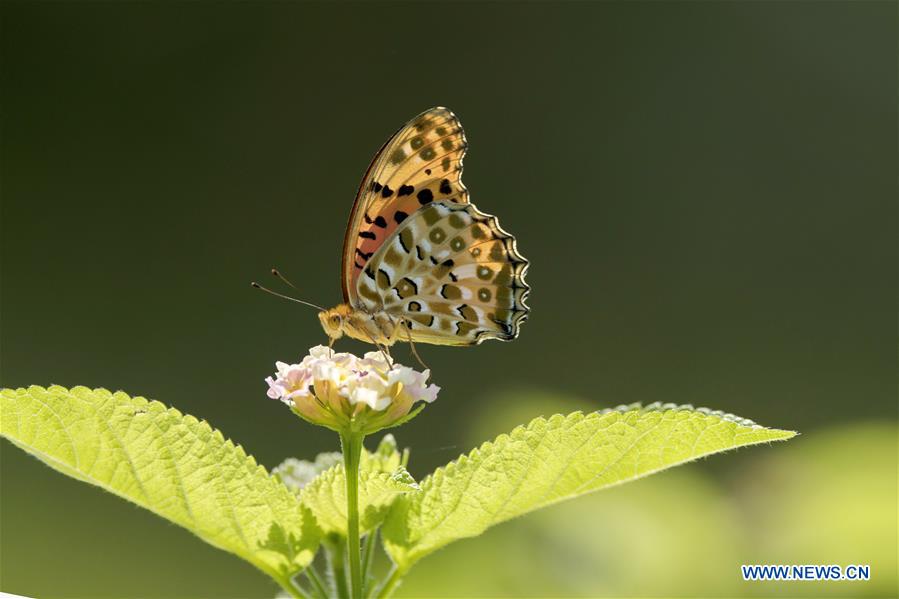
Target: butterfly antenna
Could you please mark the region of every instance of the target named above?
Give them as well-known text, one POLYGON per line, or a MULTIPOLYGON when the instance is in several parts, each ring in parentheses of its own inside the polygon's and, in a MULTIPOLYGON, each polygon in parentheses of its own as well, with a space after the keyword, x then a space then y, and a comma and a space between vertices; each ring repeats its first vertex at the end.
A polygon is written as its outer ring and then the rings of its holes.
POLYGON ((298 288, 293 284, 276 268, 271 268, 271 274, 285 283, 290 287, 298 290, 298 288))
POLYGON ((275 296, 311 307, 317 309, 321 311, 325 311, 325 308, 312 303, 289 296, 279 293, 262 286, 255 282, 251 282, 251 286, 255 288, 266 292, 275 296))

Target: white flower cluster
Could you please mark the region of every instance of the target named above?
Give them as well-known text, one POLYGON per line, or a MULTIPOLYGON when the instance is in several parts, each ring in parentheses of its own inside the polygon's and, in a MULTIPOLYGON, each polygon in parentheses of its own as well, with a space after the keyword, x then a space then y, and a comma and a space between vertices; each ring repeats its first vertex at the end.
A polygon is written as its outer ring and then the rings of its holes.
POLYGON ((278 476, 288 488, 297 493, 307 486, 322 472, 342 462, 342 454, 337 452, 318 453, 314 462, 292 458, 288 458, 272 470, 272 474, 278 476))
POLYGON ((347 353, 335 353, 329 348, 321 345, 311 349, 299 364, 276 363, 277 375, 266 379, 269 386, 268 396, 281 401, 290 406, 305 419, 340 431, 350 428, 368 433, 393 424, 408 414, 413 404, 419 401, 434 402, 440 387, 427 383, 430 371, 419 372, 411 368, 397 364, 390 365, 380 352, 368 352, 363 358, 347 353))

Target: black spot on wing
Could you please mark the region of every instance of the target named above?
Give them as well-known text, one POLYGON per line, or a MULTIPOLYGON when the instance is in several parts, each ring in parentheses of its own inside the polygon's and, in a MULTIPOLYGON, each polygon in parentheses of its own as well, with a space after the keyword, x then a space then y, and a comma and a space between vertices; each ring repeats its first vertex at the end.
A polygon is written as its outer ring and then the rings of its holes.
POLYGON ((374 253, 367 253, 363 252, 358 248, 357 247, 355 251, 358 256, 359 256, 366 260, 370 259, 373 254, 374 253))
POLYGON ((428 189, 423 189, 418 192, 417 197, 419 203, 423 205, 429 203, 433 201, 433 193, 428 189))
POLYGON ((452 188, 448 179, 442 179, 439 190, 443 195, 448 195, 452 193, 452 188))
POLYGON ((382 199, 383 198, 389 198, 395 192, 388 186, 390 185, 386 185, 381 192, 382 199))
POLYGON ((375 240, 377 237, 375 233, 371 231, 363 231, 359 233, 359 237, 367 239, 375 240))
POLYGON ((408 216, 408 214, 402 211, 396 211, 394 215, 394 219, 397 224, 402 223, 408 216))
POLYGON ((411 195, 414 191, 414 186, 410 185, 402 185, 399 189, 397 193, 398 197, 406 196, 407 195, 411 195))
POLYGON ((379 215, 374 221, 375 225, 381 228, 386 228, 387 224, 387 223, 383 216, 379 215))

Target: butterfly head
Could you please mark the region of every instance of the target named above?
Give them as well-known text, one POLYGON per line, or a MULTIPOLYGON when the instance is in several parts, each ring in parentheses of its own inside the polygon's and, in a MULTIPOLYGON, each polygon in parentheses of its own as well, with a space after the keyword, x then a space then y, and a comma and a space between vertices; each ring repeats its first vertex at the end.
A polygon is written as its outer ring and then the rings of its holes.
POLYGON ((319 312, 318 316, 324 331, 330 339, 334 340, 338 339, 344 335, 344 328, 348 320, 350 309, 349 305, 343 304, 334 308, 319 312))

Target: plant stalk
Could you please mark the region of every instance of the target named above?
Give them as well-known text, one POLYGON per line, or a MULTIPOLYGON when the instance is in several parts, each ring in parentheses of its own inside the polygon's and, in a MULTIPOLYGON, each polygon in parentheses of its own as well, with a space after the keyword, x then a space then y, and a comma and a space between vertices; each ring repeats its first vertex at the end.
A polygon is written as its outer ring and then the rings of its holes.
POLYGON ((306 576, 312 584, 317 596, 323 599, 328 599, 329 594, 325 587, 325 586, 320 577, 313 564, 310 564, 305 571, 306 576))
POLYGON ((362 575, 364 584, 363 595, 369 596, 369 584, 371 576, 371 570, 378 532, 378 529, 374 529, 367 535, 363 544, 362 561, 362 575))
POLYGON ((349 591, 347 587, 347 579, 344 565, 345 559, 346 541, 341 538, 332 542, 327 542, 326 545, 328 552, 330 575, 336 595, 339 599, 349 599, 349 591))
POLYGON ((341 433, 341 444, 344 457, 347 503, 347 515, 348 523, 347 548, 349 557, 351 585, 351 595, 353 599, 362 599, 363 591, 363 583, 362 573, 358 499, 359 471, 364 435, 357 433, 341 433))
POLYGON ((283 589, 288 592, 291 597, 297 599, 309 599, 309 595, 293 581, 292 577, 275 577, 275 578, 283 589))
POLYGON ((379 599, 385 599, 391 596, 391 595, 400 582, 404 574, 405 573, 395 566, 394 565, 389 573, 387 578, 382 585, 377 591, 376 597, 379 599))

